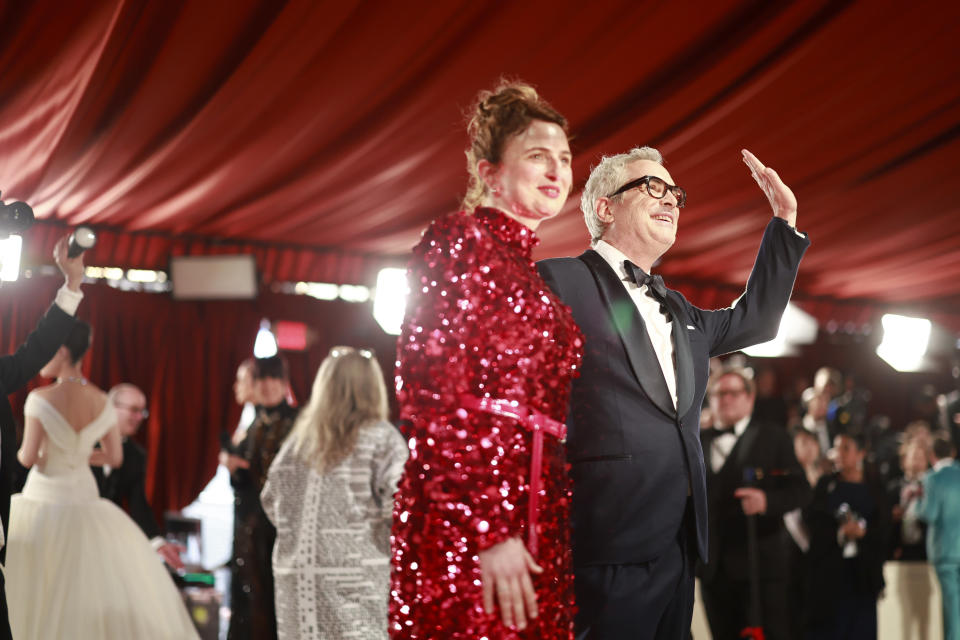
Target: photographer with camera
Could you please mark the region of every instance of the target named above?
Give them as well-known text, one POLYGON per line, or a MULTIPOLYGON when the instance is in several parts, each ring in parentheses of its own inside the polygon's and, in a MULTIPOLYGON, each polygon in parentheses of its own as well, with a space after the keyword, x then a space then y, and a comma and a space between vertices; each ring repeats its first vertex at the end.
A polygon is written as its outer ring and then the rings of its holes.
MULTIPOLYGON (((65 278, 65 284, 60 288, 52 305, 39 322, 36 328, 14 354, 0 357, 0 518, 2 522, 2 535, 0 539, 0 562, 6 561, 3 545, 8 530, 11 492, 13 488, 16 466, 17 436, 13 412, 7 398, 10 394, 25 386, 56 353, 66 339, 74 325, 74 315, 83 296, 80 290, 84 269, 82 256, 68 257, 68 238, 62 238, 54 248, 54 260, 65 278)), ((10 634, 3 576, 0 572, 0 640, 11 638, 10 634)))
POLYGON ((833 450, 837 471, 821 478, 815 489, 813 501, 803 515, 810 533, 810 549, 808 554, 807 615, 806 637, 811 639, 836 638, 877 640, 877 599, 884 587, 882 570, 887 551, 891 512, 882 486, 877 475, 865 467, 866 452, 863 437, 858 433, 842 433, 835 437, 833 450))

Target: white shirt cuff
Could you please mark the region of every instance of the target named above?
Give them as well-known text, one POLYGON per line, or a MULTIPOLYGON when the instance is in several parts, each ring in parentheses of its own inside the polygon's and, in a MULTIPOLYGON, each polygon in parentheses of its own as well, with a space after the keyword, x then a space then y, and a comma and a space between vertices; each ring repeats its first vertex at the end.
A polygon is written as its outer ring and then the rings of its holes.
POLYGON ((167 541, 164 537, 160 536, 156 536, 150 540, 151 546, 153 547, 154 551, 158 551, 161 547, 165 545, 167 541))
POLYGON ((55 299, 55 303, 65 312, 70 315, 75 315, 78 307, 83 297, 83 293, 72 291, 64 284, 57 292, 55 299))

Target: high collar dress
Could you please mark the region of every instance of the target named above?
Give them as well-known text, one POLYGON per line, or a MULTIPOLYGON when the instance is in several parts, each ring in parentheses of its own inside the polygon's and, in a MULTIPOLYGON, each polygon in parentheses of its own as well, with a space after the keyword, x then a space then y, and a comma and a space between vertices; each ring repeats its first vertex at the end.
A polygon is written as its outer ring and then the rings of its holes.
POLYGON ((529 423, 476 408, 477 399, 486 399, 559 422, 565 421, 571 380, 579 373, 584 341, 568 309, 549 289, 536 271, 530 255, 539 240, 531 230, 496 209, 481 209, 444 216, 431 224, 414 250, 407 277, 411 290, 398 350, 396 384, 403 433, 411 451, 396 495, 393 526, 389 630, 392 638, 548 638, 552 640, 573 638, 574 597, 569 532, 570 490, 562 440, 545 434, 538 478, 534 479, 534 435, 529 423), (521 632, 503 626, 499 613, 490 616, 483 609, 478 552, 514 536, 524 540, 545 572, 532 577, 538 595, 539 615, 521 632), (533 515, 529 510, 531 486, 540 486, 533 515))

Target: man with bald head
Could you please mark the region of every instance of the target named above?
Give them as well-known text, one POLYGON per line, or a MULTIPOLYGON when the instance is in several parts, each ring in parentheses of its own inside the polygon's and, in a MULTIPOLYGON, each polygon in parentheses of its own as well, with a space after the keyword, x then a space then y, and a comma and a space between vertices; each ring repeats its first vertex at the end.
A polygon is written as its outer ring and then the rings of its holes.
MULTIPOLYGON (((712 311, 697 308, 650 273, 676 240, 681 208, 686 204, 686 191, 677 185, 656 149, 644 147, 601 160, 586 183, 580 205, 591 237, 591 248, 578 257, 544 260, 537 265, 546 282, 569 307, 586 340, 581 376, 573 382, 566 448, 573 482, 572 536, 579 639, 677 640, 688 637, 694 601, 694 564, 698 556, 707 559, 707 508, 704 461, 699 436, 699 418, 709 371, 709 358, 774 338, 808 240, 795 230, 797 199, 776 173, 744 149, 742 158, 771 205, 774 217, 768 224, 745 292, 730 308, 712 311)), ((724 225, 723 217, 702 224, 724 225)))
POLYGON ((162 537, 162 529, 158 524, 145 494, 147 458, 145 449, 133 439, 143 422, 149 415, 146 396, 137 386, 129 383, 121 383, 112 388, 110 393, 118 418, 118 428, 123 441, 123 462, 119 468, 114 469, 107 466, 93 468, 102 497, 109 499, 128 512, 167 563, 176 568, 183 568, 177 545, 169 543, 162 537))

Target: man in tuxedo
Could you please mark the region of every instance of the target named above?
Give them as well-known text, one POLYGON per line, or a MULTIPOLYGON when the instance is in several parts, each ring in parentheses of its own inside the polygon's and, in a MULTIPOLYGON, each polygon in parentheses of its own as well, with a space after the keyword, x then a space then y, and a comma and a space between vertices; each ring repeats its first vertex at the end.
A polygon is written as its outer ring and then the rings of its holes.
POLYGON ((699 436, 699 417, 709 369, 709 358, 774 338, 801 260, 809 241, 795 230, 796 198, 775 172, 744 150, 743 158, 774 209, 745 292, 730 308, 714 311, 695 308, 678 292, 666 289, 661 278, 648 275, 654 263, 673 245, 686 192, 675 184, 658 151, 645 147, 605 159, 592 171, 580 202, 592 239, 592 248, 577 258, 548 259, 539 263, 540 274, 571 310, 586 339, 581 376, 573 384, 568 425, 567 453, 573 482, 572 533, 579 638, 675 639, 688 637, 694 600, 694 565, 697 555, 707 558, 707 508, 704 465, 699 436))
MULTIPOLYGON (((2 522, 2 535, 0 539, 0 563, 5 562, 5 549, 2 544, 6 537, 9 523, 10 497, 15 481, 17 467, 16 456, 18 438, 12 409, 7 396, 23 387, 51 360, 68 336, 74 324, 74 315, 83 296, 80 290, 84 272, 82 256, 71 258, 67 256, 67 241, 65 237, 57 243, 54 252, 55 261, 65 278, 65 284, 58 290, 54 302, 39 322, 36 328, 14 354, 0 357, 0 439, 0 518, 2 522)), ((6 604, 3 574, 0 570, 0 640, 9 639, 11 635, 6 604)))
POLYGON ((788 600, 791 548, 783 516, 791 510, 805 507, 812 496, 811 488, 795 455, 793 443, 784 426, 753 418, 756 388, 744 369, 729 369, 710 382, 709 401, 715 420, 713 429, 704 430, 700 435, 706 463, 706 478, 709 521, 709 561, 701 567, 701 590, 705 610, 714 640, 739 640, 744 629, 760 622, 768 640, 790 639, 791 606, 788 600), (749 576, 747 525, 751 517, 755 522, 759 576, 749 576), (752 578, 759 597, 761 621, 749 619, 752 578))
POLYGON ((111 389, 111 395, 118 419, 118 426, 123 442, 123 461, 120 467, 113 469, 106 465, 92 467, 101 496, 110 500, 125 510, 138 525, 167 564, 175 568, 183 568, 179 546, 166 541, 145 494, 147 459, 146 450, 133 439, 143 422, 149 415, 146 396, 138 387, 129 383, 121 383, 111 389))
POLYGON ((944 640, 960 640, 960 468, 954 460, 955 450, 949 438, 942 435, 934 440, 932 451, 933 468, 924 479, 924 494, 917 510, 920 518, 927 522, 927 555, 936 572, 941 587, 944 640))

